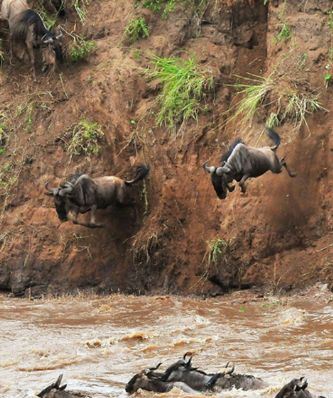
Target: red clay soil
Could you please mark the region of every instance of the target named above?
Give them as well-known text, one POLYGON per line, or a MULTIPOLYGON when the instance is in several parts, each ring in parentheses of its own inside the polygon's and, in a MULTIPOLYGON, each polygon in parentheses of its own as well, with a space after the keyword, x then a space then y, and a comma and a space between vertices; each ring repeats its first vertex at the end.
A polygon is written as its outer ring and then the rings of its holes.
POLYGON ((307 117, 308 126, 293 134, 291 124, 286 123, 276 129, 283 140, 277 154, 286 155, 291 168, 298 172, 294 180, 284 172, 278 175, 268 174, 247 183, 247 194, 241 194, 238 188, 224 200, 217 199, 210 180, 201 167, 206 160, 216 165, 222 153, 234 138, 241 137, 252 145, 264 145, 268 141, 257 133, 263 130, 265 115, 259 115, 251 127, 241 128, 235 123, 226 125, 224 113, 235 103, 235 91, 227 84, 235 81, 235 75, 255 74, 268 76, 281 63, 306 53, 306 80, 319 92, 322 105, 329 111, 333 110, 332 87, 325 88, 324 79, 331 39, 328 17, 331 1, 290 2, 286 12, 281 1, 270 1, 266 7, 263 1, 231 0, 209 1, 202 19, 189 7, 174 12, 166 19, 145 9, 134 7, 134 1, 122 0, 91 1, 85 25, 80 26, 73 11, 63 24, 68 32, 74 29, 97 42, 97 50, 87 61, 77 64, 67 63, 61 67, 61 73, 51 76, 39 75, 37 84, 33 82, 27 64, 4 65, 0 71, 0 115, 6 115, 12 130, 5 153, 0 156, 1 177, 15 180, 12 190, 2 189, 2 205, 0 240, 0 289, 19 294, 67 291, 92 287, 101 292, 116 291, 143 293, 161 292, 218 294, 232 288, 260 286, 273 290, 299 288, 320 281, 333 285, 332 155, 333 151, 332 112, 319 111, 307 117), (93 176, 110 175, 129 177, 134 173, 131 165, 145 161, 152 169, 146 184, 134 189, 138 211, 131 208, 112 208, 98 212, 98 219, 107 225, 102 229, 90 229, 58 221, 52 200, 43 194, 46 181, 55 185, 74 172, 83 171, 93 176), (159 85, 146 79, 143 72, 152 54, 169 56, 194 54, 200 66, 214 76, 215 94, 206 100, 207 110, 196 120, 179 126, 178 133, 156 126, 154 112, 159 85), (68 157, 63 142, 66 132, 83 117, 97 122, 102 126, 106 136, 101 155, 89 158, 81 156, 68 157), (143 15, 150 26, 150 37, 131 45, 125 44, 123 32, 129 20, 137 14, 143 15), (225 248, 218 264, 208 266, 207 257, 208 240, 224 239, 225 248), (277 42, 275 38, 286 18, 293 35, 288 41, 277 42))

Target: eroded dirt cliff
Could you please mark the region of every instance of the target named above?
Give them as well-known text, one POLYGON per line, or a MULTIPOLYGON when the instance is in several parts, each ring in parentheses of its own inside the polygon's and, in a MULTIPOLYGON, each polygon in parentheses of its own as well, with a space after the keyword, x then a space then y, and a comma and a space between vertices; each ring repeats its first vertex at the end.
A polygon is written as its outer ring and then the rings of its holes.
POLYGON ((49 291, 64 291, 97 286, 100 291, 202 293, 219 293, 227 289, 257 285, 275 289, 297 287, 317 281, 333 282, 332 235, 332 108, 332 86, 325 85, 324 76, 331 67, 332 30, 330 23, 332 5, 330 0, 277 1, 220 0, 208 1, 199 14, 194 6, 180 6, 166 18, 126 0, 91 1, 85 23, 81 26, 72 12, 62 24, 69 33, 74 30, 97 42, 97 50, 83 63, 62 65, 60 74, 49 76, 40 75, 37 83, 33 83, 27 65, 5 63, 0 71, 0 117, 8 132, 5 152, 0 155, 2 197, 0 263, 0 289, 20 294, 29 291, 33 294, 49 291), (200 166, 207 160, 216 165, 221 154, 235 137, 241 137, 252 145, 262 145, 268 141, 261 133, 270 109, 258 114, 251 125, 241 127, 237 120, 227 123, 225 113, 236 104, 236 91, 230 84, 249 73, 259 76, 279 76, 273 84, 285 84, 286 78, 318 93, 321 105, 326 109, 307 115, 307 124, 296 130, 291 120, 285 120, 277 129, 283 141, 278 154, 286 155, 291 167, 297 171, 297 178, 291 180, 285 172, 278 175, 268 173, 258 179, 249 181, 247 194, 241 194, 238 188, 223 201, 217 199, 209 178, 200 166), (130 208, 113 208, 98 212, 98 219, 106 223, 106 228, 93 230, 58 221, 52 200, 43 194, 46 181, 55 185, 74 172, 83 171, 94 176, 107 175, 130 176, 134 172, 129 161, 146 162, 151 168, 149 179, 135 191, 139 216, 130 208), (215 87, 197 121, 189 121, 173 130, 156 126, 154 115, 159 84, 148 80, 142 70, 150 65, 152 54, 186 57, 192 53, 201 67, 213 76, 215 87), (66 132, 83 117, 99 123, 106 134, 100 156, 69 156, 64 147, 66 132), (124 40, 124 30, 133 15, 143 15, 151 31, 148 38, 129 45, 124 40), (208 243, 218 238, 223 242, 223 252, 217 263, 208 263, 208 243), (290 37, 278 40, 283 24, 291 30, 290 37))

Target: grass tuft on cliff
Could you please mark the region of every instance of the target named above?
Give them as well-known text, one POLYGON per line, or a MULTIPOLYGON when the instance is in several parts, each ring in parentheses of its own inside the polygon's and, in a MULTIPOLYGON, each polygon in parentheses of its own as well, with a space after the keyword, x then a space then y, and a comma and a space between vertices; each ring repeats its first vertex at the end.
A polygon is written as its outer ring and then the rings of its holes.
POLYGON ((87 119, 81 119, 77 124, 73 126, 71 130, 67 135, 71 136, 70 137, 67 142, 66 149, 67 152, 71 157, 75 155, 98 155, 101 150, 101 141, 104 137, 104 133, 100 125, 87 119))
POLYGON ((149 37, 149 29, 147 24, 144 18, 142 17, 138 17, 129 21, 129 22, 125 30, 125 35, 127 39, 130 43, 133 43, 141 39, 149 37))
POLYGON ((74 39, 72 44, 69 50, 69 56, 70 60, 74 63, 82 61, 88 58, 91 53, 95 50, 97 46, 95 41, 91 40, 87 40, 84 38, 78 35, 74 35, 72 34, 73 39, 74 39))
POLYGON ((234 120, 243 125, 247 125, 252 124, 254 117, 259 114, 264 114, 270 111, 266 121, 267 127, 275 127, 287 121, 291 122, 296 130, 303 125, 307 125, 306 117, 319 110, 326 110, 321 104, 319 98, 319 94, 312 89, 306 80, 299 80, 286 74, 273 73, 266 77, 251 75, 251 77, 241 77, 243 83, 236 83, 230 86, 235 88, 240 99, 231 109, 228 113, 233 113, 228 117, 228 121, 234 120))
POLYGON ((152 79, 157 79, 162 86, 161 91, 157 99, 160 108, 156 116, 157 125, 165 125, 170 128, 174 127, 177 123, 185 121, 189 119, 197 119, 199 113, 202 108, 201 100, 206 92, 212 89, 213 85, 213 81, 212 77, 199 70, 197 63, 193 57, 186 60, 179 58, 163 58, 155 56, 152 61, 154 68, 146 70, 147 76, 152 79))

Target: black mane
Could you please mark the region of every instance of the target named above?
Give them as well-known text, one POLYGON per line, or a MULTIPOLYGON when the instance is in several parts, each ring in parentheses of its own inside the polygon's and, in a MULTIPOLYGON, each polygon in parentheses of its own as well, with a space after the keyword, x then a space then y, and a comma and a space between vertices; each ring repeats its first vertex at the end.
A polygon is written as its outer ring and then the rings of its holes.
POLYGON ((242 139, 238 138, 236 139, 235 139, 233 143, 229 146, 228 151, 223 154, 222 155, 220 160, 221 162, 222 163, 226 161, 228 161, 227 160, 236 146, 240 143, 244 144, 244 141, 242 139))

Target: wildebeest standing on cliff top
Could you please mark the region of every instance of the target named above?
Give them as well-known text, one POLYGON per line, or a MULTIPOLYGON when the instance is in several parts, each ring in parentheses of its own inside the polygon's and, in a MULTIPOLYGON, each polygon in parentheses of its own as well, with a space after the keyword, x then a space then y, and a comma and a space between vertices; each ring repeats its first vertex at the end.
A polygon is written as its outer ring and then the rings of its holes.
POLYGON ((41 48, 43 56, 44 67, 51 66, 54 71, 57 62, 63 62, 63 55, 61 46, 59 40, 62 35, 61 31, 56 34, 48 30, 45 26, 41 18, 34 10, 30 9, 26 0, 3 0, 1 8, 1 14, 2 18, 8 20, 9 28, 10 56, 11 60, 16 46, 21 46, 28 55, 31 64, 34 80, 36 80, 35 56, 34 49, 41 48))
POLYGON ((54 197, 55 206, 58 216, 61 221, 67 221, 69 217, 73 223, 92 228, 97 227, 102 227, 102 224, 96 224, 95 217, 95 213, 97 209, 104 209, 111 205, 121 204, 125 205, 128 204, 129 194, 128 190, 130 186, 145 178, 148 174, 150 168, 144 164, 137 167, 135 177, 131 180, 127 181, 115 176, 107 176, 92 178, 85 174, 78 174, 74 175, 67 181, 56 188, 49 188, 48 183, 45 186, 47 190, 46 194, 54 197), (82 223, 77 220, 79 213, 83 214, 91 210, 90 223, 82 223))
POLYGON ((234 179, 238 182, 243 193, 246 192, 245 182, 248 178, 260 176, 270 170, 272 172, 277 174, 281 172, 285 167, 290 177, 296 177, 296 174, 290 171, 284 158, 279 158, 276 153, 281 141, 279 135, 272 128, 267 128, 266 132, 269 138, 273 141, 275 145, 270 147, 255 148, 245 145, 242 140, 238 139, 234 141, 226 154, 222 155, 220 167, 208 166, 206 161, 204 165, 204 169, 211 174, 212 183, 217 195, 221 199, 225 199, 227 195, 227 191, 233 191, 234 187, 229 185, 234 179))

